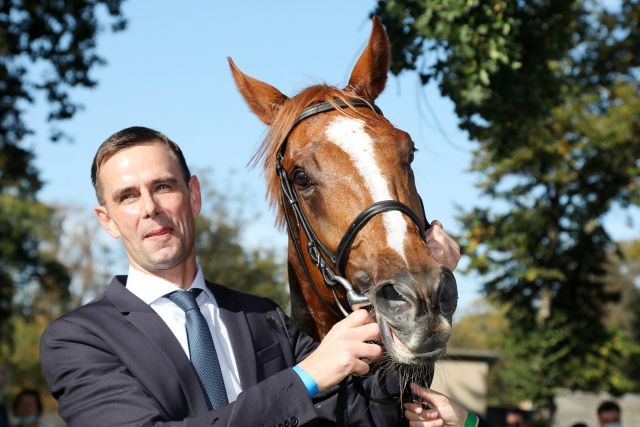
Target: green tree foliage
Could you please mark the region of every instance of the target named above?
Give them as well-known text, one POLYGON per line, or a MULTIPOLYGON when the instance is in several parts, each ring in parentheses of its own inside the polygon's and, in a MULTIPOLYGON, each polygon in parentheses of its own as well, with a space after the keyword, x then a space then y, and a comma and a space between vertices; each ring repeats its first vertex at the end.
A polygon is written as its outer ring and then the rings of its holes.
POLYGON ((609 304, 606 310, 605 322, 608 326, 619 328, 631 337, 635 337, 640 343, 640 240, 631 240, 619 243, 619 251, 609 254, 609 263, 607 269, 607 275, 606 284, 612 291, 620 294, 619 300, 609 304))
POLYGON ((454 348, 460 348, 486 350, 500 352, 502 348, 503 338, 508 331, 509 327, 505 314, 505 310, 496 307, 486 299, 480 298, 472 303, 471 309, 464 313, 456 313, 452 335, 447 346, 454 348))
POLYGON ((483 175, 479 187, 492 207, 477 207, 463 214, 462 221, 466 232, 461 242, 471 259, 470 267, 485 276, 484 291, 509 308, 506 314, 512 330, 511 347, 513 355, 525 361, 513 375, 512 385, 522 391, 522 396, 537 402, 548 402, 556 386, 620 392, 634 387, 615 381, 629 355, 617 346, 618 334, 603 323, 606 304, 619 299, 618 291, 605 286, 606 267, 611 240, 603 224, 604 215, 614 206, 640 205, 640 15, 640 0, 623 0, 609 9, 597 2, 538 0, 534 1, 412 0, 380 0, 374 13, 386 24, 393 47, 393 71, 416 70, 425 82, 435 79, 444 95, 453 100, 461 125, 477 143, 471 170, 483 175))
POLYGON ((222 192, 214 188, 208 179, 201 179, 203 194, 203 209, 196 223, 196 244, 199 262, 207 279, 241 291, 271 298, 284 307, 288 302, 288 289, 284 273, 285 260, 274 247, 257 242, 245 243, 246 233, 250 222, 242 211, 244 204, 240 192, 234 192, 231 185, 225 185, 226 191, 222 192))
POLYGON ((626 360, 626 371, 627 377, 635 382, 634 390, 640 389, 640 240, 633 240, 620 243, 618 252, 610 254, 605 285, 620 294, 620 299, 607 305, 605 313, 605 324, 615 332, 619 343, 634 356, 626 360))
MULTIPOLYGON (((26 140, 33 132, 24 120, 24 112, 34 101, 42 99, 50 108, 48 118, 51 122, 71 118, 80 107, 70 99, 69 90, 75 87, 92 87, 97 83, 90 77, 90 70, 104 61, 96 54, 96 36, 99 30, 98 16, 107 12, 112 18, 112 29, 124 29, 120 6, 122 0, 35 1, 5 0, 0 3, 0 334, 3 340, 10 339, 11 331, 7 323, 18 287, 37 285, 44 290, 65 293, 69 282, 68 274, 52 252, 43 247, 43 240, 54 225, 52 209, 37 201, 37 194, 43 184, 33 163, 33 153, 26 140)), ((58 141, 63 135, 59 129, 51 128, 50 139, 58 141)), ((20 303, 20 310, 28 312, 29 308, 20 303)))

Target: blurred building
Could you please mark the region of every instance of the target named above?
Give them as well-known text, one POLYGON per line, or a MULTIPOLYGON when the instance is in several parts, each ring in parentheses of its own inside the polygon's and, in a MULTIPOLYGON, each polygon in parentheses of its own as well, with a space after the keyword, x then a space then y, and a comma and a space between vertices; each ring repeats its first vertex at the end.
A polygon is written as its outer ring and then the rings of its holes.
POLYGON ((598 426, 597 416, 596 412, 599 404, 605 400, 613 400, 621 407, 622 426, 640 426, 640 394, 626 394, 620 397, 615 397, 605 393, 598 393, 564 390, 560 390, 556 395, 554 399, 556 410, 551 423, 551 427, 568 427, 575 423, 581 422, 585 423, 589 426, 598 426))
POLYGON ((480 350, 449 348, 446 358, 437 362, 432 388, 453 398, 475 413, 485 416, 487 411, 487 377, 491 366, 500 359, 498 353, 480 350))

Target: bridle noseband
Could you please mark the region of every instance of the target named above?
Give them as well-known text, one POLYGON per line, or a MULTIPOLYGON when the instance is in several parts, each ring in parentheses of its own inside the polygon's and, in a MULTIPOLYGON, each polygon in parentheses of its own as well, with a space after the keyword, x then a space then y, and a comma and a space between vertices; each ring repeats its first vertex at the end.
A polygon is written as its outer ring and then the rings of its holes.
POLYGON ((277 152, 276 170, 280 180, 282 204, 289 234, 307 279, 315 293, 323 303, 336 317, 340 317, 333 306, 328 302, 318 290, 304 261, 297 233, 301 228, 307 238, 307 249, 310 259, 317 267, 321 273, 326 286, 330 289, 333 295, 335 304, 342 315, 346 317, 350 313, 341 303, 336 292, 336 287, 341 286, 345 291, 350 310, 370 306, 370 301, 368 297, 356 291, 345 277, 345 271, 349 251, 354 240, 359 231, 367 224, 370 219, 379 214, 390 211, 398 211, 409 217, 418 227, 421 237, 425 241, 425 230, 429 225, 422 207, 425 224, 424 228, 420 223, 420 219, 410 207, 396 200, 377 201, 366 208, 355 218, 343 236, 334 254, 317 236, 306 217, 300 205, 299 199, 286 170, 283 165, 284 155, 289 137, 296 126, 304 120, 312 116, 326 112, 349 107, 364 107, 372 109, 382 116, 381 110, 376 105, 357 98, 350 98, 348 103, 340 99, 336 99, 332 102, 322 102, 311 106, 303 110, 293 123, 283 140, 277 152), (289 212, 293 214, 295 221, 295 230, 289 212))

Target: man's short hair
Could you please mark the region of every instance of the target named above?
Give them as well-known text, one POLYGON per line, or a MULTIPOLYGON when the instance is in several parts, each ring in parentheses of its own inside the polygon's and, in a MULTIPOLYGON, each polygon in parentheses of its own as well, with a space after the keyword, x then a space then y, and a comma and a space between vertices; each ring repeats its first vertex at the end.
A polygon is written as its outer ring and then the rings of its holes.
POLYGON ((104 204, 101 185, 98 175, 101 167, 105 162, 117 153, 123 150, 134 146, 154 143, 158 143, 167 147, 174 154, 183 174, 186 184, 192 177, 183 154, 179 146, 159 131, 144 127, 138 126, 134 126, 118 131, 105 140, 98 149, 94 157, 91 168, 91 178, 99 203, 104 204))
POLYGON ((615 402, 610 400, 606 400, 608 401, 604 401, 598 406, 597 413, 599 415, 604 412, 614 411, 619 412, 621 412, 619 405, 615 402))
POLYGON ((521 416, 526 422, 528 415, 527 411, 525 411, 525 410, 515 407, 517 408, 511 408, 507 410, 506 414, 515 414, 521 416))

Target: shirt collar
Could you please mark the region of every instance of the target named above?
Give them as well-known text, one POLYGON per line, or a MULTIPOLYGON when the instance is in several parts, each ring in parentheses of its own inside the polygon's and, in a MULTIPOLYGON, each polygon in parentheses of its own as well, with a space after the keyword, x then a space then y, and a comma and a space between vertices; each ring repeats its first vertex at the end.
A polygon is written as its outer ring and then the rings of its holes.
MULTIPOLYGON (((178 290, 176 285, 155 275, 144 272, 130 264, 126 288, 147 304, 152 304, 169 293, 178 290)), ((206 294, 208 299, 211 299, 215 304, 215 298, 205 283, 203 274, 199 264, 196 264, 196 276, 188 289, 199 288, 204 291, 199 298, 206 294)))

